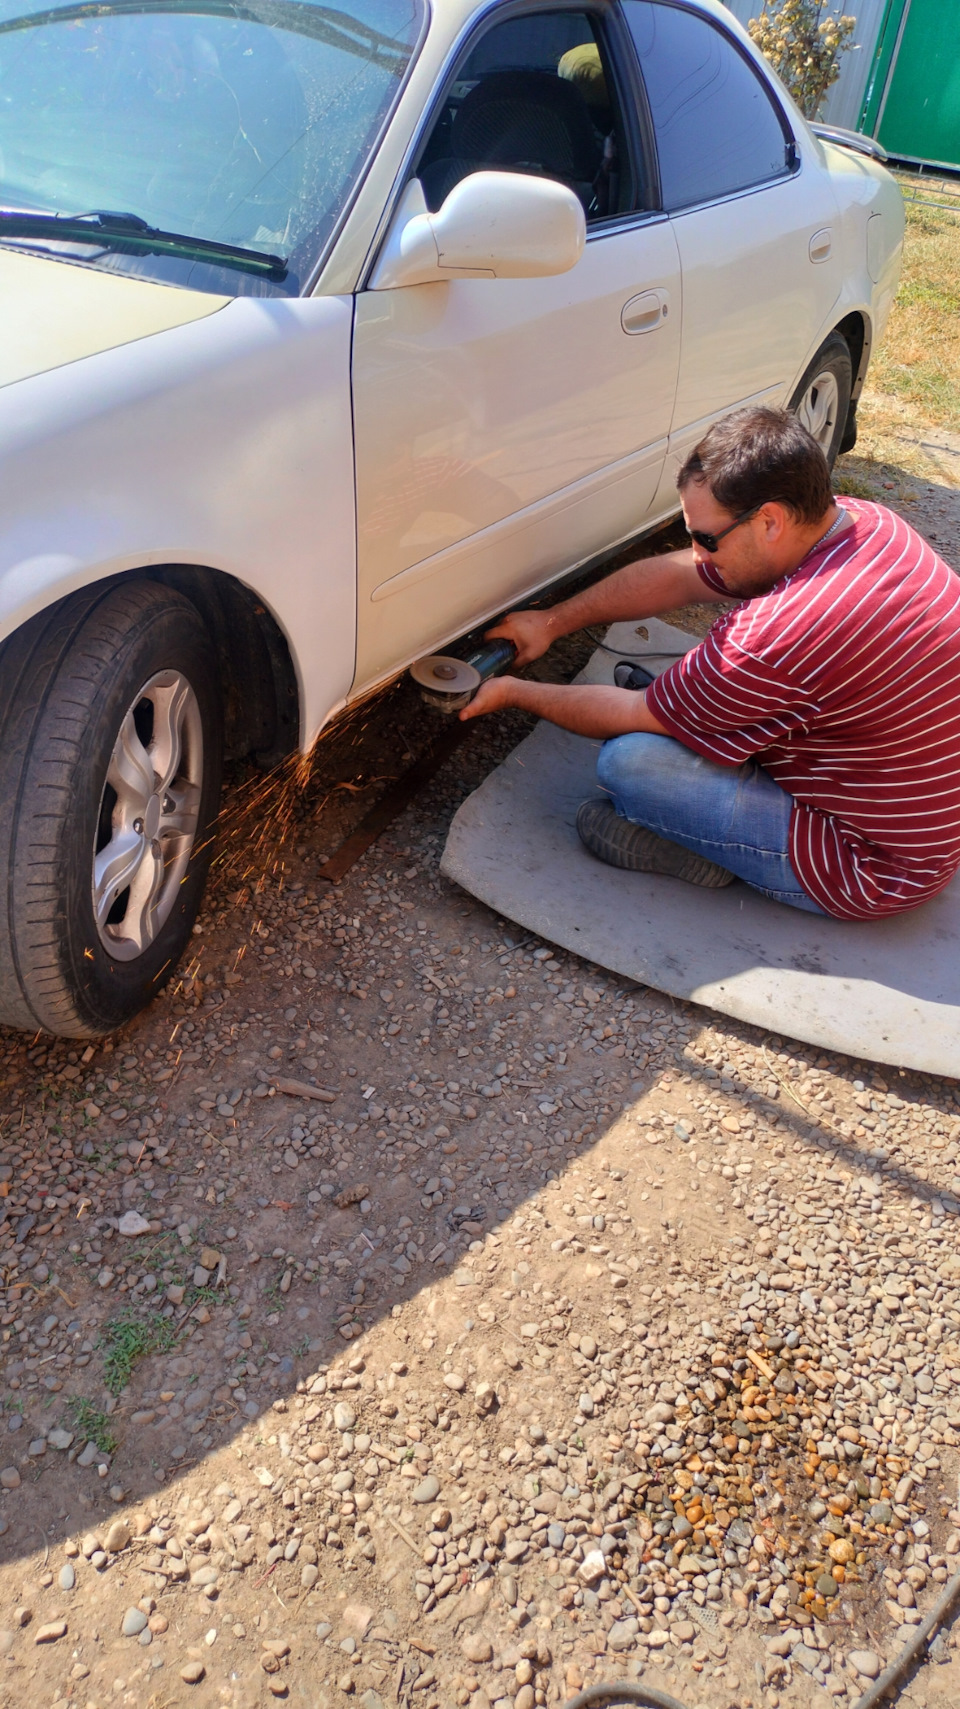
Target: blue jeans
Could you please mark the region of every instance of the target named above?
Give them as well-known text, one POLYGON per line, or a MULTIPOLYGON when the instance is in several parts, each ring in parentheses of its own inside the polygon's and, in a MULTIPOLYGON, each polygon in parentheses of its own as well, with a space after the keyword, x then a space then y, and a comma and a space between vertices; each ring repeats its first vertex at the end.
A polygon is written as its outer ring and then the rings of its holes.
POLYGON ((633 733, 608 740, 602 747, 597 768, 598 780, 622 817, 639 824, 733 872, 755 890, 772 899, 815 914, 825 913, 801 888, 789 858, 789 830, 793 801, 758 764, 748 762, 738 768, 716 765, 672 738, 649 733, 633 733))

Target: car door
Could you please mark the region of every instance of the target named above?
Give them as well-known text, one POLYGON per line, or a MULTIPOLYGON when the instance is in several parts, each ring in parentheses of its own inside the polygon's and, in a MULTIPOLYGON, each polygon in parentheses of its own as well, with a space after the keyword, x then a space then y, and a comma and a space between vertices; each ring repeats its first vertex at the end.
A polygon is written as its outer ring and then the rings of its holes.
POLYGON ((458 179, 486 165, 562 178, 581 195, 587 214, 587 242, 581 261, 563 276, 532 279, 468 279, 360 292, 356 304, 353 368, 358 515, 358 661, 355 693, 643 525, 659 485, 672 415, 679 357, 679 264, 670 221, 652 210, 639 147, 631 48, 609 26, 601 11, 553 7, 512 9, 469 44, 414 165, 428 203, 435 210, 458 179))
POLYGON ((682 265, 683 323, 677 399, 666 480, 675 466, 674 452, 684 455, 716 416, 747 400, 783 402, 826 330, 841 287, 841 245, 836 228, 838 213, 829 183, 812 158, 803 160, 780 105, 735 36, 715 20, 672 0, 622 0, 623 11, 640 60, 657 141, 662 203, 670 214, 682 265))

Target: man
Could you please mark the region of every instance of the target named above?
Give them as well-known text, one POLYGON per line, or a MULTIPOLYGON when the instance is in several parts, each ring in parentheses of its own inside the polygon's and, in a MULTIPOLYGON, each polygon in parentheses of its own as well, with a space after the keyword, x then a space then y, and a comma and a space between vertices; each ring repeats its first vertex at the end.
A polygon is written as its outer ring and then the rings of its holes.
POLYGON ((576 826, 588 850, 613 865, 717 887, 739 877, 754 889, 789 906, 851 920, 871 920, 911 909, 944 889, 960 865, 960 580, 906 521, 878 504, 832 497, 828 466, 817 444, 788 412, 744 407, 713 426, 683 465, 677 480, 691 547, 636 562, 547 611, 515 611, 489 632, 515 642, 520 667, 542 655, 554 639, 589 625, 641 619, 696 600, 741 602, 714 622, 705 640, 639 692, 625 687, 548 685, 504 676, 487 681, 461 718, 515 705, 587 737, 606 738, 597 767, 605 798, 582 804, 576 826))

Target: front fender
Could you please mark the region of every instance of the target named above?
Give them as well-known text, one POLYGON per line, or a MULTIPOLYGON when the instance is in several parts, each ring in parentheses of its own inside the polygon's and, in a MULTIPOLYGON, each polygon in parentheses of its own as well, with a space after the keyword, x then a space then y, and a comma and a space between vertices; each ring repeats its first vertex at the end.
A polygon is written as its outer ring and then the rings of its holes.
POLYGON ((356 639, 356 549, 350 379, 351 299, 319 296, 304 300, 237 298, 216 313, 0 388, 0 640, 45 606, 86 584, 122 572, 175 563, 207 566, 238 578, 261 599, 285 634, 301 689, 301 743, 307 748, 332 710, 343 701, 353 677, 356 639))

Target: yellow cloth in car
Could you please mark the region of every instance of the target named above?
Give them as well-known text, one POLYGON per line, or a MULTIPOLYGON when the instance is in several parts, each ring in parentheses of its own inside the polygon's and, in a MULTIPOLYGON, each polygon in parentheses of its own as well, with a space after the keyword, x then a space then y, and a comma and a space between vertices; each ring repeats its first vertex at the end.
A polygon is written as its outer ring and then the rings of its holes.
POLYGON ((558 75, 576 86, 588 104, 593 107, 607 107, 608 96, 603 69, 598 47, 595 43, 584 43, 567 50, 560 59, 557 67, 558 75))

